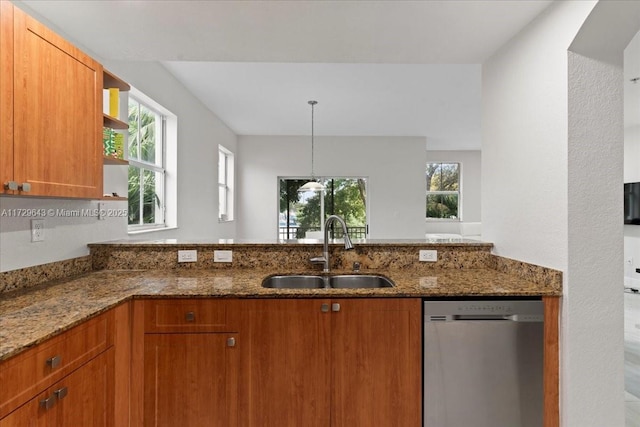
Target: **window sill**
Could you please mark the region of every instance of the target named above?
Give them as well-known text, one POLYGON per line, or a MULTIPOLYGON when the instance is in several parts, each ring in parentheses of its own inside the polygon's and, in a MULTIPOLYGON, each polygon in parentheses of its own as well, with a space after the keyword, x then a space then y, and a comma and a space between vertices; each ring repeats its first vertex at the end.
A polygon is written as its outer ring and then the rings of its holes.
POLYGON ((174 230, 178 228, 177 226, 168 226, 166 227, 148 228, 136 230, 128 230, 127 234, 130 235, 146 234, 147 233, 166 231, 170 230, 174 230))

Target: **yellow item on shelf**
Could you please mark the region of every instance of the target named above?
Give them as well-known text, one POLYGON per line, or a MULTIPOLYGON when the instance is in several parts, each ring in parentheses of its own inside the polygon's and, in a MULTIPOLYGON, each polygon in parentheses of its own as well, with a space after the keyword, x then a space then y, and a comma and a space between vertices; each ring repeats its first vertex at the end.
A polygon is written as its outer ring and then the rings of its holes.
POLYGON ((119 116, 119 88, 109 88, 109 114, 111 117, 118 118, 119 116))

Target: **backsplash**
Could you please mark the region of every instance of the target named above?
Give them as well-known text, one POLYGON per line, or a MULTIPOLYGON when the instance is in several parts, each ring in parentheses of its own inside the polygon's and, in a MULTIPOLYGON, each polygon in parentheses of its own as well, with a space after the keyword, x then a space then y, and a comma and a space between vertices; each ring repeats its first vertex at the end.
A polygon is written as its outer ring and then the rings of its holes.
MULTIPOLYGON (((298 272, 321 271, 321 265, 310 264, 309 259, 322 254, 322 244, 271 243, 257 244, 220 244, 204 243, 200 244, 134 243, 89 244, 91 255, 0 273, 0 293, 32 287, 54 280, 67 278, 98 270, 145 270, 252 269, 271 270, 275 272, 298 272), (217 263, 213 261, 214 250, 233 250, 233 259, 232 263, 217 263), (177 250, 197 250, 197 261, 190 263, 178 263, 177 250)), ((555 270, 490 254, 493 245, 486 243, 419 243, 357 244, 353 251, 345 251, 341 244, 329 245, 332 270, 350 270, 355 262, 360 263, 360 270, 425 272, 450 269, 489 269, 562 290, 562 271, 555 270), (437 262, 418 262, 418 253, 420 249, 438 250, 437 262)))
POLYGON ((6 292, 33 287, 52 280, 68 278, 92 271, 91 255, 81 257, 18 269, 0 273, 0 294, 6 292))

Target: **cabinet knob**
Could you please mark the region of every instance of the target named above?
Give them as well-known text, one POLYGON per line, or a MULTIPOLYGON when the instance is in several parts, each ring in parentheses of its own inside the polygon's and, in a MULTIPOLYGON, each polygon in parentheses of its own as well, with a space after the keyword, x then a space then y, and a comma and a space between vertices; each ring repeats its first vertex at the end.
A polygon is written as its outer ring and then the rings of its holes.
POLYGON ((340 310, 340 304, 338 303, 333 303, 331 308, 333 312, 339 312, 340 310))
POLYGON ((51 409, 54 405, 56 401, 56 397, 57 396, 53 395, 49 397, 41 400, 40 401, 40 407, 45 408, 43 409, 47 410, 51 409))
POLYGON ((68 388, 67 387, 63 387, 59 389, 54 391, 54 393, 57 399, 60 400, 67 396, 68 392, 68 388))
POLYGON ((191 311, 190 311, 185 314, 185 320, 188 322, 194 322, 195 320, 195 312, 191 311))
POLYGON ((17 191, 18 189, 18 184, 14 181, 9 181, 4 183, 4 189, 6 190, 17 191))
POLYGON ((46 364, 52 369, 54 369, 58 367, 61 363, 61 357, 58 355, 56 355, 46 360, 46 364))
POLYGON ((24 192, 30 192, 31 188, 31 185, 28 183, 23 183, 19 185, 18 186, 18 190, 24 192))
POLYGON ((325 313, 329 312, 329 304, 325 303, 324 303, 322 304, 321 305, 321 312, 325 313))
POLYGON ((236 343, 236 341, 234 337, 231 337, 227 339, 227 346, 230 347, 235 347, 236 343))

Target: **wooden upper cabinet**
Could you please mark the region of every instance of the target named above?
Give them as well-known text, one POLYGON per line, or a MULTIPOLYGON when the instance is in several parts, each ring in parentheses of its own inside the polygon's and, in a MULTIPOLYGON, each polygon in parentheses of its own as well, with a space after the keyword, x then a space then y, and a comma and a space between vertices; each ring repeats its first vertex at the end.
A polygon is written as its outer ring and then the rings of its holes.
POLYGON ((13 180, 19 184, 28 183, 31 187, 29 192, 19 192, 28 195, 86 198, 98 198, 102 196, 102 104, 103 68, 99 63, 37 21, 18 9, 14 7, 13 63, 13 180))
MULTIPOLYGON (((13 15, 14 7, 9 1, 0 1, 0 194, 4 183, 12 180, 13 176, 13 15)), ((6 191, 9 195, 14 193, 6 191)))

